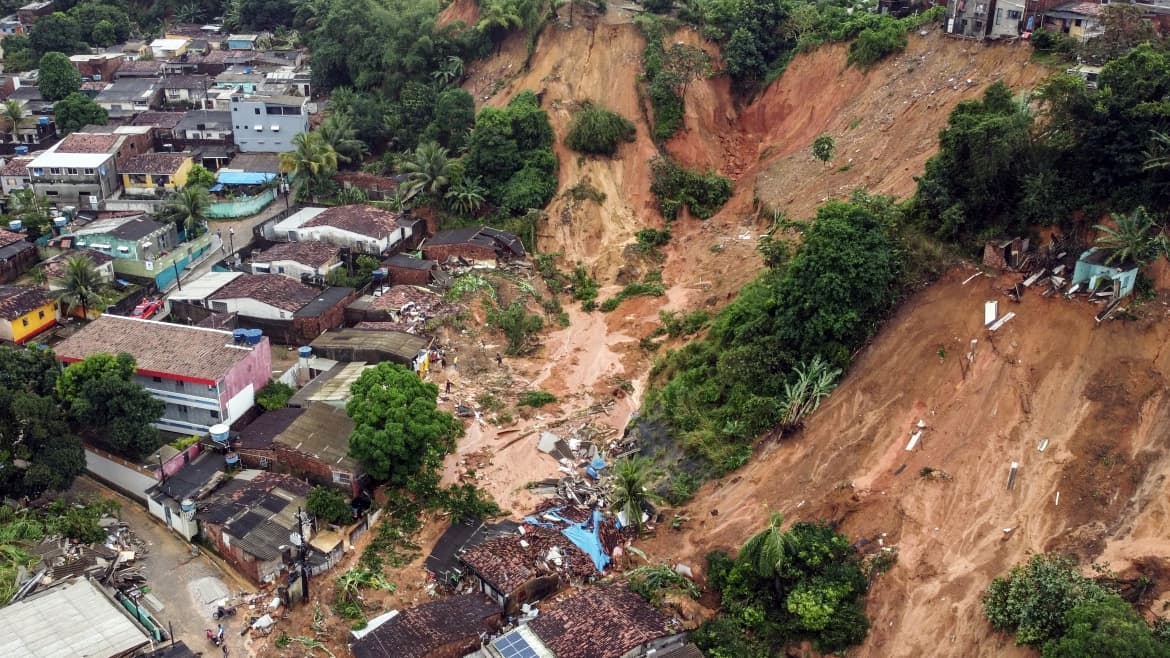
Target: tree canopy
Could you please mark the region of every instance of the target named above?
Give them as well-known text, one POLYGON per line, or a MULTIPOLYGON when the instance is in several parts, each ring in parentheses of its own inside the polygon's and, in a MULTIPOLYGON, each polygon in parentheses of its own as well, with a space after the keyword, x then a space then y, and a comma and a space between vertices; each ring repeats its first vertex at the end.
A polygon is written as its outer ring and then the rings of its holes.
POLYGON ((108 112, 85 95, 78 93, 73 93, 54 104, 54 115, 58 130, 64 134, 72 133, 87 125, 106 125, 109 121, 108 112))
POLYGON ((81 81, 80 74, 66 55, 60 52, 48 52, 40 58, 39 69, 38 88, 46 101, 58 101, 80 91, 81 81))
POLYGON ((155 450, 161 442, 157 429, 152 424, 162 416, 166 405, 149 395, 143 387, 132 380, 135 370, 135 361, 129 354, 96 354, 66 368, 56 383, 57 395, 75 427, 85 436, 106 446, 113 452, 132 458, 139 458, 155 450))
POLYGON ((399 485, 403 484, 431 459, 446 453, 453 448, 455 438, 461 433, 461 426, 451 414, 437 410, 438 387, 423 381, 411 370, 392 363, 383 363, 364 372, 352 385, 347 411, 355 426, 350 441, 350 454, 360 462, 374 479, 399 485))

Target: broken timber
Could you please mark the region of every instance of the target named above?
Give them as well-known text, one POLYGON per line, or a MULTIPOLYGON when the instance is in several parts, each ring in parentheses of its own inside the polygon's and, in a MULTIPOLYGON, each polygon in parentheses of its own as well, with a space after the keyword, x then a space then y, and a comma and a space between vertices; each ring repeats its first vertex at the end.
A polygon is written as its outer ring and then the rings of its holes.
POLYGON ((1010 491, 1013 490, 1017 477, 1019 466, 1018 462, 1011 462, 1009 477, 1007 485, 1007 489, 1010 491))
POLYGON ((993 332, 998 330, 1000 328, 1010 320, 1015 317, 1016 314, 1013 312, 1008 312, 988 327, 988 330, 993 332))

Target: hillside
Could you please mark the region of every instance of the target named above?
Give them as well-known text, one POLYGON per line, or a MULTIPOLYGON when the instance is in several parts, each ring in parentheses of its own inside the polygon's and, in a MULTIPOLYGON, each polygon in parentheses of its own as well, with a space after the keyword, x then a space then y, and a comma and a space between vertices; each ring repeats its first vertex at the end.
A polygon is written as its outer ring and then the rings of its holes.
MULTIPOLYGON (((978 96, 991 83, 1001 79, 1014 89, 1031 88, 1051 71, 1029 62, 1029 49, 1015 46, 983 46, 944 38, 936 29, 923 36, 912 35, 907 50, 866 72, 845 66, 845 45, 832 45, 796 57, 782 76, 746 107, 735 107, 726 77, 696 81, 687 87, 685 127, 665 145, 665 150, 684 164, 717 170, 737 181, 734 197, 717 216, 705 222, 677 221, 665 271, 666 282, 685 289, 709 289, 711 299, 726 299, 761 267, 754 248, 758 228, 753 204, 758 200, 798 218, 810 218, 828 188, 840 196, 857 187, 904 197, 913 191, 914 178, 937 148, 937 136, 955 103, 978 96), (813 159, 808 149, 815 136, 826 131, 838 140, 838 158, 828 170, 813 159)), ((649 160, 657 154, 637 89, 645 40, 622 13, 613 9, 604 21, 577 13, 574 26, 549 25, 540 36, 527 70, 523 70, 527 50, 522 35, 514 35, 495 56, 470 66, 466 87, 481 105, 499 106, 524 88, 537 91, 556 131, 561 194, 550 206, 538 232, 540 250, 561 252, 569 263, 584 261, 602 283, 610 283, 628 261, 624 251, 638 229, 664 225, 649 189, 649 160), (615 159, 582 158, 560 144, 577 103, 593 99, 637 123, 637 142, 623 146, 615 159), (582 182, 605 194, 604 203, 574 200, 563 193, 582 182)), ((701 45, 698 34, 685 30, 669 38, 701 45)), ((447 15, 471 16, 461 2, 454 4, 447 15)))
MULTIPOLYGON (((1164 300, 1146 305, 1150 317, 1095 326, 1096 308, 1084 302, 1027 295, 1021 304, 1005 309, 1002 291, 1020 277, 962 282, 976 270, 962 267, 911 299, 859 357, 844 380, 802 433, 781 443, 767 442, 744 468, 718 482, 707 483, 683 511, 693 521, 681 532, 662 531, 645 549, 657 559, 702 565, 705 554, 714 548, 733 548, 764 524, 770 511, 783 512, 789 521, 827 519, 840 523, 845 534, 863 541, 899 547, 898 565, 878 579, 867 606, 874 626, 857 656, 1024 656, 1033 652, 1015 648, 1010 637, 990 635, 979 609, 983 592, 992 578, 1037 551, 1069 551, 1087 562, 1107 562, 1113 570, 1132 577, 1137 564, 1146 574, 1166 573, 1167 541, 1166 478, 1170 471, 1165 437, 1170 429, 1170 361, 1162 348, 1170 337, 1164 300), (1001 299, 1001 310, 1013 310, 1018 314, 998 332, 990 334, 981 327, 984 300, 1001 299), (964 377, 960 363, 973 339, 979 341, 972 370, 964 377), (918 420, 926 424, 923 438, 914 452, 904 450, 918 420), (1010 462, 1020 462, 1019 477, 1013 490, 1007 490, 1010 462), (922 468, 942 469, 951 479, 919 477, 922 468), (1044 452, 1037 449, 1042 439, 1049 439, 1044 452)), ((1160 611, 1166 583, 1149 609, 1160 611)))

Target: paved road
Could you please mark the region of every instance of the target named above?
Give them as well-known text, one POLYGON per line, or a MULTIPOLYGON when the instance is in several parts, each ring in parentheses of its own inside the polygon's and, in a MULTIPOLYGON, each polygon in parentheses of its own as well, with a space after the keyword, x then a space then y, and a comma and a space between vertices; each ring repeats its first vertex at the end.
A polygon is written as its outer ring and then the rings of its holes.
MULTIPOLYGON (((183 641, 194 651, 203 651, 206 656, 220 656, 220 652, 206 639, 205 630, 216 628, 217 622, 212 619, 215 603, 230 593, 239 594, 248 585, 237 576, 224 572, 206 556, 182 540, 149 514, 140 504, 117 493, 86 477, 79 477, 72 488, 75 492, 115 499, 120 503, 119 517, 130 525, 133 532, 149 545, 149 553, 143 561, 143 571, 152 594, 164 607, 154 614, 163 625, 172 628, 176 638, 183 641)), ((240 634, 245 622, 243 614, 225 619, 224 627, 230 657, 241 657, 250 655, 240 634)))

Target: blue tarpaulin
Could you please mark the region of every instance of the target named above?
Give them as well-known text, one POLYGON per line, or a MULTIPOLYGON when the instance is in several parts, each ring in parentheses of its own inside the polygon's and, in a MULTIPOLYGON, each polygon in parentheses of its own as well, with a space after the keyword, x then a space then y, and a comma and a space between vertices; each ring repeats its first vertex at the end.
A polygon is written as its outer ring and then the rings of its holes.
POLYGON ((561 533, 581 550, 590 556, 598 572, 603 572, 611 561, 610 557, 606 554, 599 535, 599 529, 602 519, 601 511, 594 510, 590 519, 584 522, 564 528, 561 533))
POLYGON ((209 188, 209 191, 214 192, 222 191, 224 188, 223 184, 218 183, 209 188))
POLYGON ((218 183, 225 185, 260 185, 272 180, 277 176, 272 173, 267 173, 219 170, 217 173, 216 179, 218 183))

